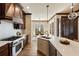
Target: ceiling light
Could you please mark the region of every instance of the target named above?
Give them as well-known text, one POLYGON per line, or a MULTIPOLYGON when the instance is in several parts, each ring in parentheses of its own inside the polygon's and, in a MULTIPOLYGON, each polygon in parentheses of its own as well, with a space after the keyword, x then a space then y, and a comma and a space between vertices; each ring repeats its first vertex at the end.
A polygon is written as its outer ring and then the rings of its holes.
POLYGON ((30 7, 27 7, 28 10, 30 7))
POLYGON ((74 8, 72 7, 74 7, 73 2, 71 8, 73 8, 70 10, 72 10, 69 14, 68 17, 68 19, 71 19, 72 20, 77 18, 77 13, 73 10, 74 8))
POLYGON ((69 7, 72 9, 74 6, 69 7))

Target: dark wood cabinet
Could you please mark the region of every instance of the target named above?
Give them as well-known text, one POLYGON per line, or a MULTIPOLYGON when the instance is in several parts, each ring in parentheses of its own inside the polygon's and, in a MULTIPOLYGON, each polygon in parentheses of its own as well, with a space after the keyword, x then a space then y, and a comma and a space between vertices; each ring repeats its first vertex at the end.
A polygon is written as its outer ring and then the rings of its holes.
POLYGON ((11 44, 6 44, 0 47, 0 56, 11 56, 12 54, 11 49, 12 49, 10 45, 11 44))
POLYGON ((28 35, 26 35, 26 37, 23 41, 23 47, 25 47, 28 43, 28 35))
POLYGON ((52 45, 50 41, 49 44, 49 56, 57 56, 57 51, 55 47, 54 48, 53 43, 52 45))
POLYGON ((61 19, 61 36, 64 37, 74 40, 74 39, 78 39, 78 18, 71 20, 67 18, 69 17, 65 16, 62 16, 61 19))
POLYGON ((22 24, 24 30, 25 28, 25 15, 24 11, 22 11, 23 21, 23 26, 22 24))
POLYGON ((3 19, 12 20, 13 12, 14 9, 13 4, 7 3, 8 4, 4 3, 0 3, 0 19, 3 19))
POLYGON ((40 38, 38 38, 37 41, 37 51, 41 53, 41 54, 45 56, 49 56, 49 44, 48 40, 40 38))
POLYGON ((57 18, 57 36, 59 36, 59 18, 57 18))

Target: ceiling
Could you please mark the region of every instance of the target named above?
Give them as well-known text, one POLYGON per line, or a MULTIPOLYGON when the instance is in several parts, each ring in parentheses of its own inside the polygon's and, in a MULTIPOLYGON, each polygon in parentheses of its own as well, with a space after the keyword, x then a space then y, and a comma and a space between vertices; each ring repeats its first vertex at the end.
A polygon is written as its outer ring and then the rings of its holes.
POLYGON ((22 5, 24 9, 23 9, 26 13, 30 12, 28 13, 32 13, 32 20, 47 20, 47 10, 46 6, 49 5, 48 12, 48 18, 52 17, 53 15, 54 14, 62 11, 66 8, 72 4, 70 3, 21 3, 21 5, 22 5), (26 8, 29 7, 29 9, 26 8))
MULTIPOLYGON (((66 8, 62 11, 60 12, 63 13, 68 13, 72 12, 72 8, 69 8, 73 5, 72 4, 66 8)), ((73 11, 78 11, 79 9, 79 3, 75 3, 73 4, 74 8, 73 6, 73 11)))

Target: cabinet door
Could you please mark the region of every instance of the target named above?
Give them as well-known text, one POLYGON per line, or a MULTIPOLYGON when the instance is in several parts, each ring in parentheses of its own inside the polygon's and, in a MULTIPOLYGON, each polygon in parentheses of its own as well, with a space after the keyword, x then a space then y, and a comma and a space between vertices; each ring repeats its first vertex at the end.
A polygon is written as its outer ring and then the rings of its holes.
POLYGON ((28 36, 27 34, 25 39, 24 37, 23 44, 23 49, 28 43, 28 36))
POLYGON ((71 20, 67 18, 69 17, 65 16, 62 16, 61 21, 61 36, 64 37, 74 40, 72 39, 78 39, 78 18, 71 20))
POLYGON ((51 43, 50 41, 49 43, 49 55, 52 56, 57 56, 57 52, 55 48, 51 43))
POLYGON ((63 16, 61 20, 61 35, 62 37, 66 37, 69 38, 69 36, 68 36, 70 32, 70 23, 69 25, 70 22, 68 18, 63 16))
POLYGON ((26 45, 26 39, 27 38, 23 39, 23 49, 26 45))
POLYGON ((1 47, 0 48, 0 56, 8 56, 9 55, 8 51, 9 53, 8 48, 8 44, 5 45, 1 47))
POLYGON ((5 3, 0 3, 0 18, 3 18, 5 15, 5 3))
POLYGON ((39 50, 43 55, 48 56, 49 54, 49 47, 48 40, 43 40, 45 39, 38 38, 38 43, 37 41, 38 45, 37 43, 38 48, 38 52, 39 50))

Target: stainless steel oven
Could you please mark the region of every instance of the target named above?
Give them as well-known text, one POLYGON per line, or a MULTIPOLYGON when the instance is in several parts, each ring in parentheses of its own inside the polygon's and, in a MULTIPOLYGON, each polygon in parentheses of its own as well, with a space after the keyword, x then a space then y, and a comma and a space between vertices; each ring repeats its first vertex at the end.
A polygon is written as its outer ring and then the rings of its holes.
POLYGON ((19 54, 23 47, 23 40, 22 39, 14 42, 13 41, 12 53, 13 56, 15 56, 19 54))

